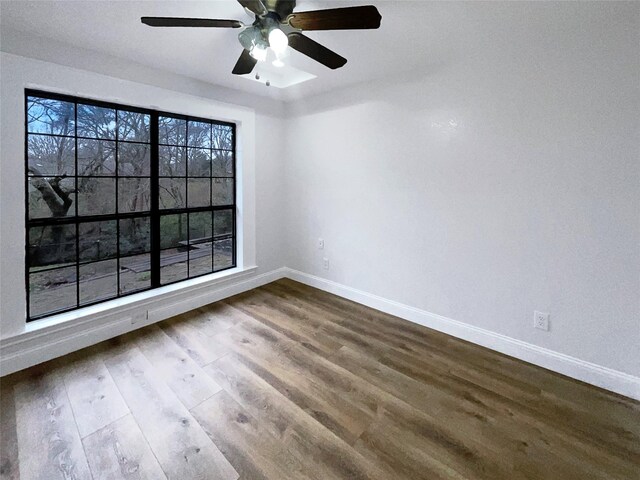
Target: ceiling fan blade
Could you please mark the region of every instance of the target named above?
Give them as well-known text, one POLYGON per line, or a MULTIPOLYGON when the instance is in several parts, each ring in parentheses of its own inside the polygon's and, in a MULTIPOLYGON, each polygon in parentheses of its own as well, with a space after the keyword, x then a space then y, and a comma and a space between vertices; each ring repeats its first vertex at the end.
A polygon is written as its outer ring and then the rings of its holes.
POLYGON ((265 6, 261 0, 238 0, 239 3, 245 8, 255 14, 259 16, 264 15, 268 12, 265 6))
POLYGON ((379 28, 382 17, 375 6, 370 5, 368 6, 362 6, 341 8, 322 10, 303 12, 295 12, 288 16, 285 22, 295 28, 303 30, 332 30, 355 29, 375 29, 379 28))
POLYGON ((332 69, 336 69, 343 66, 348 62, 345 58, 341 56, 320 44, 298 32, 293 32, 288 34, 289 46, 322 64, 332 69))
POLYGON ((238 75, 242 75, 251 73, 253 69, 257 62, 257 60, 251 56, 247 50, 243 49, 241 54, 232 71, 233 74, 238 75))
POLYGON ((141 22, 149 26, 156 27, 198 27, 221 28, 238 28, 244 26, 241 22, 234 20, 209 19, 197 18, 166 17, 141 17, 141 22))

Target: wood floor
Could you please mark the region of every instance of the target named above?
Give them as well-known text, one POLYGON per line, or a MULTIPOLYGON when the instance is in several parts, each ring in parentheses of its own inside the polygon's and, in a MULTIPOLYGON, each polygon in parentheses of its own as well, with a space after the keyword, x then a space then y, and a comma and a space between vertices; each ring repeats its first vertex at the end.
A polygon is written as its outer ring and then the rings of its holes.
POLYGON ((302 479, 562 479, 640 479, 640 403, 635 402, 288 280, 282 280, 1 380, 1 479, 44 480, 71 479, 302 479))

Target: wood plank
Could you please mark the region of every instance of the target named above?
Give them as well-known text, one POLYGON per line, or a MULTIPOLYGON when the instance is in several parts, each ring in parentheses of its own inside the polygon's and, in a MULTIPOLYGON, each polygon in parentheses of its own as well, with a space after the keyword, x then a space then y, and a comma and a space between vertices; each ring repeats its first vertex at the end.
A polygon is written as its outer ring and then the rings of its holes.
MULTIPOLYGON (((379 351, 392 347, 404 352, 414 352, 419 356, 426 352, 444 348, 448 351, 459 346, 454 344, 453 348, 449 343, 452 338, 428 328, 402 320, 339 297, 328 294, 294 282, 282 283, 287 279, 262 286, 259 290, 276 297, 278 305, 287 309, 294 308, 301 312, 323 319, 322 329, 333 329, 330 331, 346 331, 358 336, 355 342, 343 342, 343 344, 354 349, 366 350, 373 347, 379 351), (364 348, 359 348, 358 342, 366 342, 360 345, 364 348)), ((492 359, 493 363, 500 362, 502 358, 492 359)), ((453 338, 464 346, 468 343, 453 338)))
POLYGON ((319 323, 314 324, 311 317, 296 318, 288 315, 280 309, 267 304, 264 296, 258 293, 253 293, 251 302, 247 303, 242 302, 237 304, 232 301, 228 302, 246 313, 253 319, 258 321, 277 331, 306 348, 314 352, 325 356, 329 356, 336 352, 342 345, 342 344, 324 333, 318 331, 319 323))
POLYGON ((73 359, 62 369, 64 382, 81 438, 83 438, 116 420, 128 414, 129 410, 101 358, 90 353, 83 352, 69 358, 73 359))
POLYGON ((135 336, 136 344, 154 367, 157 375, 169 386, 185 406, 189 409, 209 398, 222 388, 206 375, 194 361, 155 324, 138 331, 135 336))
MULTIPOLYGON (((291 319, 300 328, 309 327, 313 328, 312 332, 313 338, 324 339, 328 347, 319 352, 333 354, 341 346, 348 346, 365 351, 374 348, 380 350, 387 348, 387 345, 373 337, 370 329, 359 331, 350 328, 352 325, 344 321, 341 315, 330 312, 299 296, 291 295, 289 291, 279 289, 271 283, 260 289, 259 297, 263 308, 267 308, 291 319)), ((260 320, 266 317, 269 321, 273 315, 261 315, 260 320)))
POLYGON ((258 419, 271 434, 282 440, 292 454, 303 464, 307 462, 312 463, 317 476, 323 479, 386 479, 384 472, 356 452, 345 442, 325 428, 313 418, 239 361, 235 354, 230 354, 204 368, 249 414, 258 419))
POLYGON ((470 438, 444 426, 434 419, 401 402, 397 402, 382 409, 380 416, 361 437, 355 449, 371 458, 373 456, 365 454, 366 450, 371 450, 375 457, 380 456, 384 451, 393 452, 394 461, 388 466, 395 471, 398 453, 409 450, 413 451, 411 466, 404 463, 402 465, 411 469, 412 475, 418 478, 430 478, 429 472, 435 475, 453 474, 449 472, 456 472, 460 476, 472 479, 484 479, 509 478, 514 480, 527 478, 526 476, 518 475, 500 461, 498 456, 478 447, 470 438))
POLYGON ((430 454, 429 450, 424 450, 422 445, 417 445, 406 435, 396 429, 380 431, 386 427, 381 422, 375 422, 355 445, 355 449, 379 468, 384 470, 390 478, 437 480, 471 480, 472 477, 465 476, 441 461, 438 457, 430 454))
POLYGON ((93 474, 94 479, 107 480, 156 480, 167 479, 136 422, 131 415, 127 415, 86 437, 82 440, 90 468, 93 474))
POLYGON ((220 342, 216 341, 216 336, 208 336, 195 324, 191 318, 182 316, 178 316, 159 323, 158 325, 164 332, 169 337, 201 367, 210 363, 225 355, 229 351, 220 342))
POLYGON ((7 379, 4 378, 0 380, 0 478, 4 480, 19 480, 20 476, 19 471, 19 463, 18 444, 16 428, 16 418, 13 383, 7 379))
POLYGON ((543 390, 532 391, 525 385, 519 385, 517 381, 507 376, 495 372, 488 374, 476 370, 457 367, 453 367, 449 370, 452 374, 484 388, 497 392, 535 414, 539 419, 556 428, 574 432, 580 437, 589 438, 598 438, 597 444, 604 444, 609 446, 611 451, 617 451, 621 457, 640 459, 640 436, 637 425, 632 424, 621 425, 613 423, 602 415, 595 415, 591 411, 583 409, 573 401, 568 404, 562 399, 556 399, 544 395, 543 390))
MULTIPOLYGON (((591 454, 581 453, 575 448, 575 444, 553 435, 548 434, 521 421, 495 405, 491 406, 481 402, 473 402, 462 388, 457 395, 449 394, 433 385, 419 382, 381 364, 371 357, 344 347, 333 359, 345 368, 435 419, 437 425, 454 431, 459 436, 474 439, 493 438, 491 450, 487 451, 483 443, 473 442, 478 448, 490 454, 494 450, 499 458, 508 458, 514 467, 531 464, 530 458, 536 458, 535 464, 539 465, 538 472, 542 478, 549 478, 562 473, 563 478, 613 478, 617 475, 626 474, 623 470, 616 469, 610 458, 598 465, 591 454), (590 461, 596 464, 598 468, 593 465, 586 470, 582 467, 590 461)), ((525 470, 531 472, 532 468, 528 466, 525 470)))
MULTIPOLYGON (((513 361, 517 363, 522 363, 483 348, 445 334, 368 307, 352 301, 313 288, 288 279, 283 279, 264 286, 259 289, 275 289, 286 297, 306 302, 312 302, 319 306, 321 310, 336 315, 340 318, 340 323, 355 331, 361 331, 368 335, 376 335, 376 338, 386 338, 394 341, 390 344, 402 350, 410 346, 414 348, 419 347, 429 350, 433 348, 443 348, 447 350, 473 348, 477 350, 478 357, 490 355, 490 361, 513 361), (384 332, 384 337, 378 337, 380 332, 384 332)), ((462 361, 471 359, 476 360, 473 356, 462 361)))
POLYGON ((59 479, 72 480, 91 479, 90 473, 72 411, 65 389, 63 378, 60 371, 54 370, 18 381, 14 388, 15 395, 16 419, 21 480, 40 479, 55 480, 59 479))
POLYGON ((224 332, 228 329, 245 320, 246 314, 236 308, 234 308, 225 302, 217 302, 196 310, 195 314, 192 318, 194 322, 202 332, 209 336, 214 336, 224 332))
POLYGON ((319 364, 315 362, 299 347, 284 336, 264 326, 244 324, 235 328, 224 340, 229 342, 229 347, 241 355, 237 358, 281 393, 339 437, 352 444, 371 422, 377 408, 377 403, 371 398, 365 404, 353 396, 360 392, 347 384, 351 379, 344 379, 342 374, 348 372, 333 369, 333 364, 319 364), (339 382, 344 386, 339 391, 335 388, 339 382))
POLYGON ((328 321, 360 334, 366 338, 374 338, 379 341, 402 351, 410 350, 419 354, 434 348, 448 348, 450 337, 422 326, 408 322, 378 311, 373 310, 351 301, 292 282, 282 284, 283 280, 260 287, 267 292, 296 305, 303 310, 315 311, 320 316, 328 321))
POLYGON ((193 409, 192 413, 215 443, 220 447, 242 478, 249 478, 255 480, 280 480, 288 478, 303 480, 319 479, 309 469, 304 467, 284 446, 282 442, 261 426, 259 422, 238 404, 225 390, 193 409))
POLYGON ((238 474, 224 457, 168 386, 162 381, 155 368, 137 348, 131 348, 114 356, 107 361, 106 365, 167 477, 179 479, 213 479, 234 480, 238 478, 238 474))
MULTIPOLYGON (((432 366, 435 360, 431 357, 420 359, 410 355, 392 350, 379 359, 382 364, 424 384, 429 384, 469 405, 477 405, 486 411, 485 417, 505 415, 516 422, 518 431, 522 434, 533 431, 538 433, 537 442, 541 442, 548 447, 552 444, 558 451, 562 451, 562 445, 566 445, 570 453, 565 457, 569 459, 576 458, 589 459, 587 462, 594 470, 598 468, 609 471, 613 478, 624 478, 630 467, 629 459, 621 458, 618 450, 604 449, 598 444, 598 436, 591 437, 585 436, 574 430, 563 428, 561 419, 553 420, 546 415, 542 416, 527 406, 513 401, 500 390, 494 390, 449 373, 443 374, 437 369, 433 371, 432 366)), ((481 438, 493 438, 492 443, 498 443, 501 437, 485 434, 481 438)), ((529 446, 533 442, 522 439, 529 446)))

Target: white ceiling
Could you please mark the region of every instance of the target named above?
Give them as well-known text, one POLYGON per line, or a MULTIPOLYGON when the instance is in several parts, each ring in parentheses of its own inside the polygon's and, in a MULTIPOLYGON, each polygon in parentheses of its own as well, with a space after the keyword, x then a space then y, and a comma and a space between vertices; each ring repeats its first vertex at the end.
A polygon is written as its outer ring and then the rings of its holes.
MULTIPOLYGON (((238 19, 248 24, 253 20, 235 0, 177 1, 0 1, 0 28, 39 36, 76 47, 98 52, 224 87, 285 101, 303 98, 362 82, 422 73, 454 61, 461 55, 471 55, 485 40, 505 41, 499 32, 511 23, 510 28, 518 28, 518 19, 527 19, 530 26, 529 6, 513 7, 504 3, 403 1, 399 0, 328 1, 298 0, 296 11, 374 3, 382 15, 382 24, 379 30, 307 32, 309 36, 346 57, 349 61, 344 68, 333 71, 293 50, 286 60, 291 66, 318 76, 312 80, 284 89, 271 88, 230 74, 241 51, 237 38, 238 29, 152 28, 140 23, 140 16, 173 16, 238 19)), ((542 7, 534 10, 539 19, 547 15, 542 7)))

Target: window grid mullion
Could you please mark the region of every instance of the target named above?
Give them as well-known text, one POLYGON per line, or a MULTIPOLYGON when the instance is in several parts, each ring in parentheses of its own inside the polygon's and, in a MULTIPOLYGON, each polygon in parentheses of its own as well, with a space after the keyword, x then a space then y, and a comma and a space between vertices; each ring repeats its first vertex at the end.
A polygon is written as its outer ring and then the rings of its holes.
POLYGON ((151 143, 150 154, 150 173, 152 177, 150 188, 151 200, 150 198, 151 216, 150 235, 151 252, 150 265, 151 287, 156 288, 161 285, 160 278, 160 234, 159 191, 159 150, 158 146, 159 136, 159 115, 156 113, 151 113, 150 120, 150 139, 151 143))
POLYGON ((75 246, 76 296, 76 307, 80 308, 80 266, 79 262, 80 258, 80 248, 79 223, 77 220, 79 213, 78 201, 79 197, 78 168, 78 139, 77 135, 78 123, 78 103, 77 100, 74 104, 74 152, 75 164, 74 169, 75 203, 74 207, 76 220, 75 225, 75 246))
MULTIPOLYGON (((190 152, 188 147, 189 143, 189 118, 186 122, 185 133, 186 156, 185 159, 185 176, 186 180, 185 193, 185 205, 188 210, 190 206, 189 187, 189 154, 190 152)), ((187 248, 187 273, 186 278, 189 278, 190 270, 190 249, 189 245, 190 233, 189 223, 190 219, 190 214, 188 211, 186 214, 187 224, 186 228, 187 248)))
MULTIPOLYGON (((116 217, 120 213, 119 198, 119 123, 120 111, 116 109, 115 118, 115 175, 115 207, 116 217)), ((115 222, 116 222, 116 298, 120 298, 120 220, 118 216, 115 222)))

